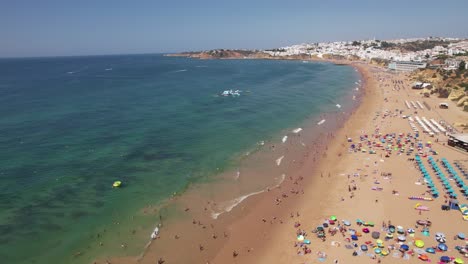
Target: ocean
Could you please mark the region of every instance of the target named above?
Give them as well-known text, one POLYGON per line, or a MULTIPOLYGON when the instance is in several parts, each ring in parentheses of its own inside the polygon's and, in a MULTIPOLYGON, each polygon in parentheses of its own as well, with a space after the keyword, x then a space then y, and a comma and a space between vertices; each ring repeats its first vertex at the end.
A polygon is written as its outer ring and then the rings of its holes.
POLYGON ((319 62, 256 60, 202 60, 156 55, 122 55, 116 56, 63 57, 54 58, 0 59, 0 259, 5 263, 88 263, 97 256, 121 251, 119 238, 125 236, 131 245, 124 254, 135 255, 141 252, 157 217, 137 213, 146 207, 160 204, 175 193, 180 193, 193 184, 213 181, 220 173, 237 167, 241 154, 253 149, 262 141, 282 137, 282 131, 299 127, 306 120, 317 118, 322 114, 342 111, 336 104, 346 107, 349 96, 356 86, 359 74, 351 67, 319 62), (219 97, 220 92, 227 89, 241 90, 240 96, 219 97), (122 188, 112 188, 113 181, 123 181, 122 188), (129 233, 127 227, 136 225, 142 228, 129 233))

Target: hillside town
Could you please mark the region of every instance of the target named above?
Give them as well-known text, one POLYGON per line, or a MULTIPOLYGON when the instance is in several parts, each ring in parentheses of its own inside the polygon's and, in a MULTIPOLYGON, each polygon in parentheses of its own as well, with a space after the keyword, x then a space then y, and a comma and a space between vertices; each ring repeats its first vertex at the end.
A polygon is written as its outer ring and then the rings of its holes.
POLYGON ((458 69, 462 61, 466 61, 468 57, 468 39, 450 38, 428 37, 430 38, 416 38, 389 40, 382 41, 374 39, 370 40, 354 41, 347 41, 316 43, 302 44, 283 47, 277 49, 265 50, 264 52, 275 57, 284 57, 305 54, 315 57, 322 58, 327 55, 338 56, 347 59, 374 60, 381 60, 386 62, 390 69, 405 71, 411 71, 420 68, 425 68, 429 65, 431 61, 438 60, 438 66, 448 70, 453 69, 458 69), (441 58, 444 62, 440 63, 441 58))

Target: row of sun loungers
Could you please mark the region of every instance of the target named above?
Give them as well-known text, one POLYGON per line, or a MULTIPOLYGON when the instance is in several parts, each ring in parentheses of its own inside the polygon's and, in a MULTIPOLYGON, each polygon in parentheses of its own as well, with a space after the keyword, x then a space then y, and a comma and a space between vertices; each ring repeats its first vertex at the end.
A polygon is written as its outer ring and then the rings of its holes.
POLYGON ((446 132, 448 131, 440 124, 438 123, 433 119, 430 119, 431 123, 439 129, 440 131, 445 133, 446 132))
POLYGON ((429 188, 430 188, 430 191, 433 197, 436 198, 439 196, 439 193, 433 182, 431 177, 429 173, 425 167, 419 155, 417 155, 416 154, 415 159, 418 165, 418 167, 421 173, 423 174, 424 180, 429 188))
POLYGON ((418 101, 415 102, 413 101, 408 102, 406 99, 405 103, 408 109, 414 108, 415 109, 424 109, 424 106, 418 101))
POLYGON ((443 165, 446 169, 450 175, 455 181, 457 185, 461 190, 465 197, 468 197, 468 185, 465 184, 464 180, 460 177, 456 171, 451 165, 448 161, 447 159, 443 158, 441 160, 443 165))
POLYGON ((408 117, 409 122, 410 120, 410 125, 413 131, 416 132, 418 131, 414 129, 414 123, 411 123, 415 120, 423 130, 423 132, 428 134, 432 136, 441 133, 446 133, 447 131, 443 126, 433 119, 428 120, 426 117, 419 118, 418 116, 415 116, 414 119, 412 117, 408 117))
POLYGON ((431 155, 429 158, 428 156, 428 160, 433 169, 433 170, 441 181, 446 191, 446 193, 452 197, 456 198, 458 196, 457 195, 454 190, 449 181, 441 170, 431 155))
POLYGON ((460 162, 456 161, 454 163, 455 165, 461 172, 466 179, 468 179, 468 171, 460 162))

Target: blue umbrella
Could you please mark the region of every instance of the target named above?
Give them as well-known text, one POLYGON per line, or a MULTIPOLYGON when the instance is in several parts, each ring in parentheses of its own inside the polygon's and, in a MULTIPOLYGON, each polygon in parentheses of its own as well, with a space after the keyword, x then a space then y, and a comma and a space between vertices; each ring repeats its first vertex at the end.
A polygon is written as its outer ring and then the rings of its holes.
POLYGON ((447 245, 443 243, 441 243, 438 245, 438 249, 442 250, 443 251, 447 251, 448 249, 447 245))
POLYGON ((404 244, 400 246, 400 250, 407 251, 409 250, 409 246, 405 244, 404 244))
POLYGON ((426 248, 426 250, 425 251, 432 254, 435 254, 435 249, 433 248, 426 248))
POLYGON ((463 233, 458 233, 457 237, 458 235, 458 238, 463 239, 465 239, 465 234, 463 233))

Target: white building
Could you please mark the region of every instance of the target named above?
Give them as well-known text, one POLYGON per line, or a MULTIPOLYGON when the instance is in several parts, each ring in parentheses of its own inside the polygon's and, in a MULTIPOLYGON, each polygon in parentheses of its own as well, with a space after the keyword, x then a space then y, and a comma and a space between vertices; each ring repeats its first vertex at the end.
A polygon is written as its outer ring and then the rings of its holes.
POLYGON ((426 68, 427 64, 423 62, 405 61, 392 61, 388 66, 389 69, 397 71, 413 71, 417 69, 424 68, 426 68))

